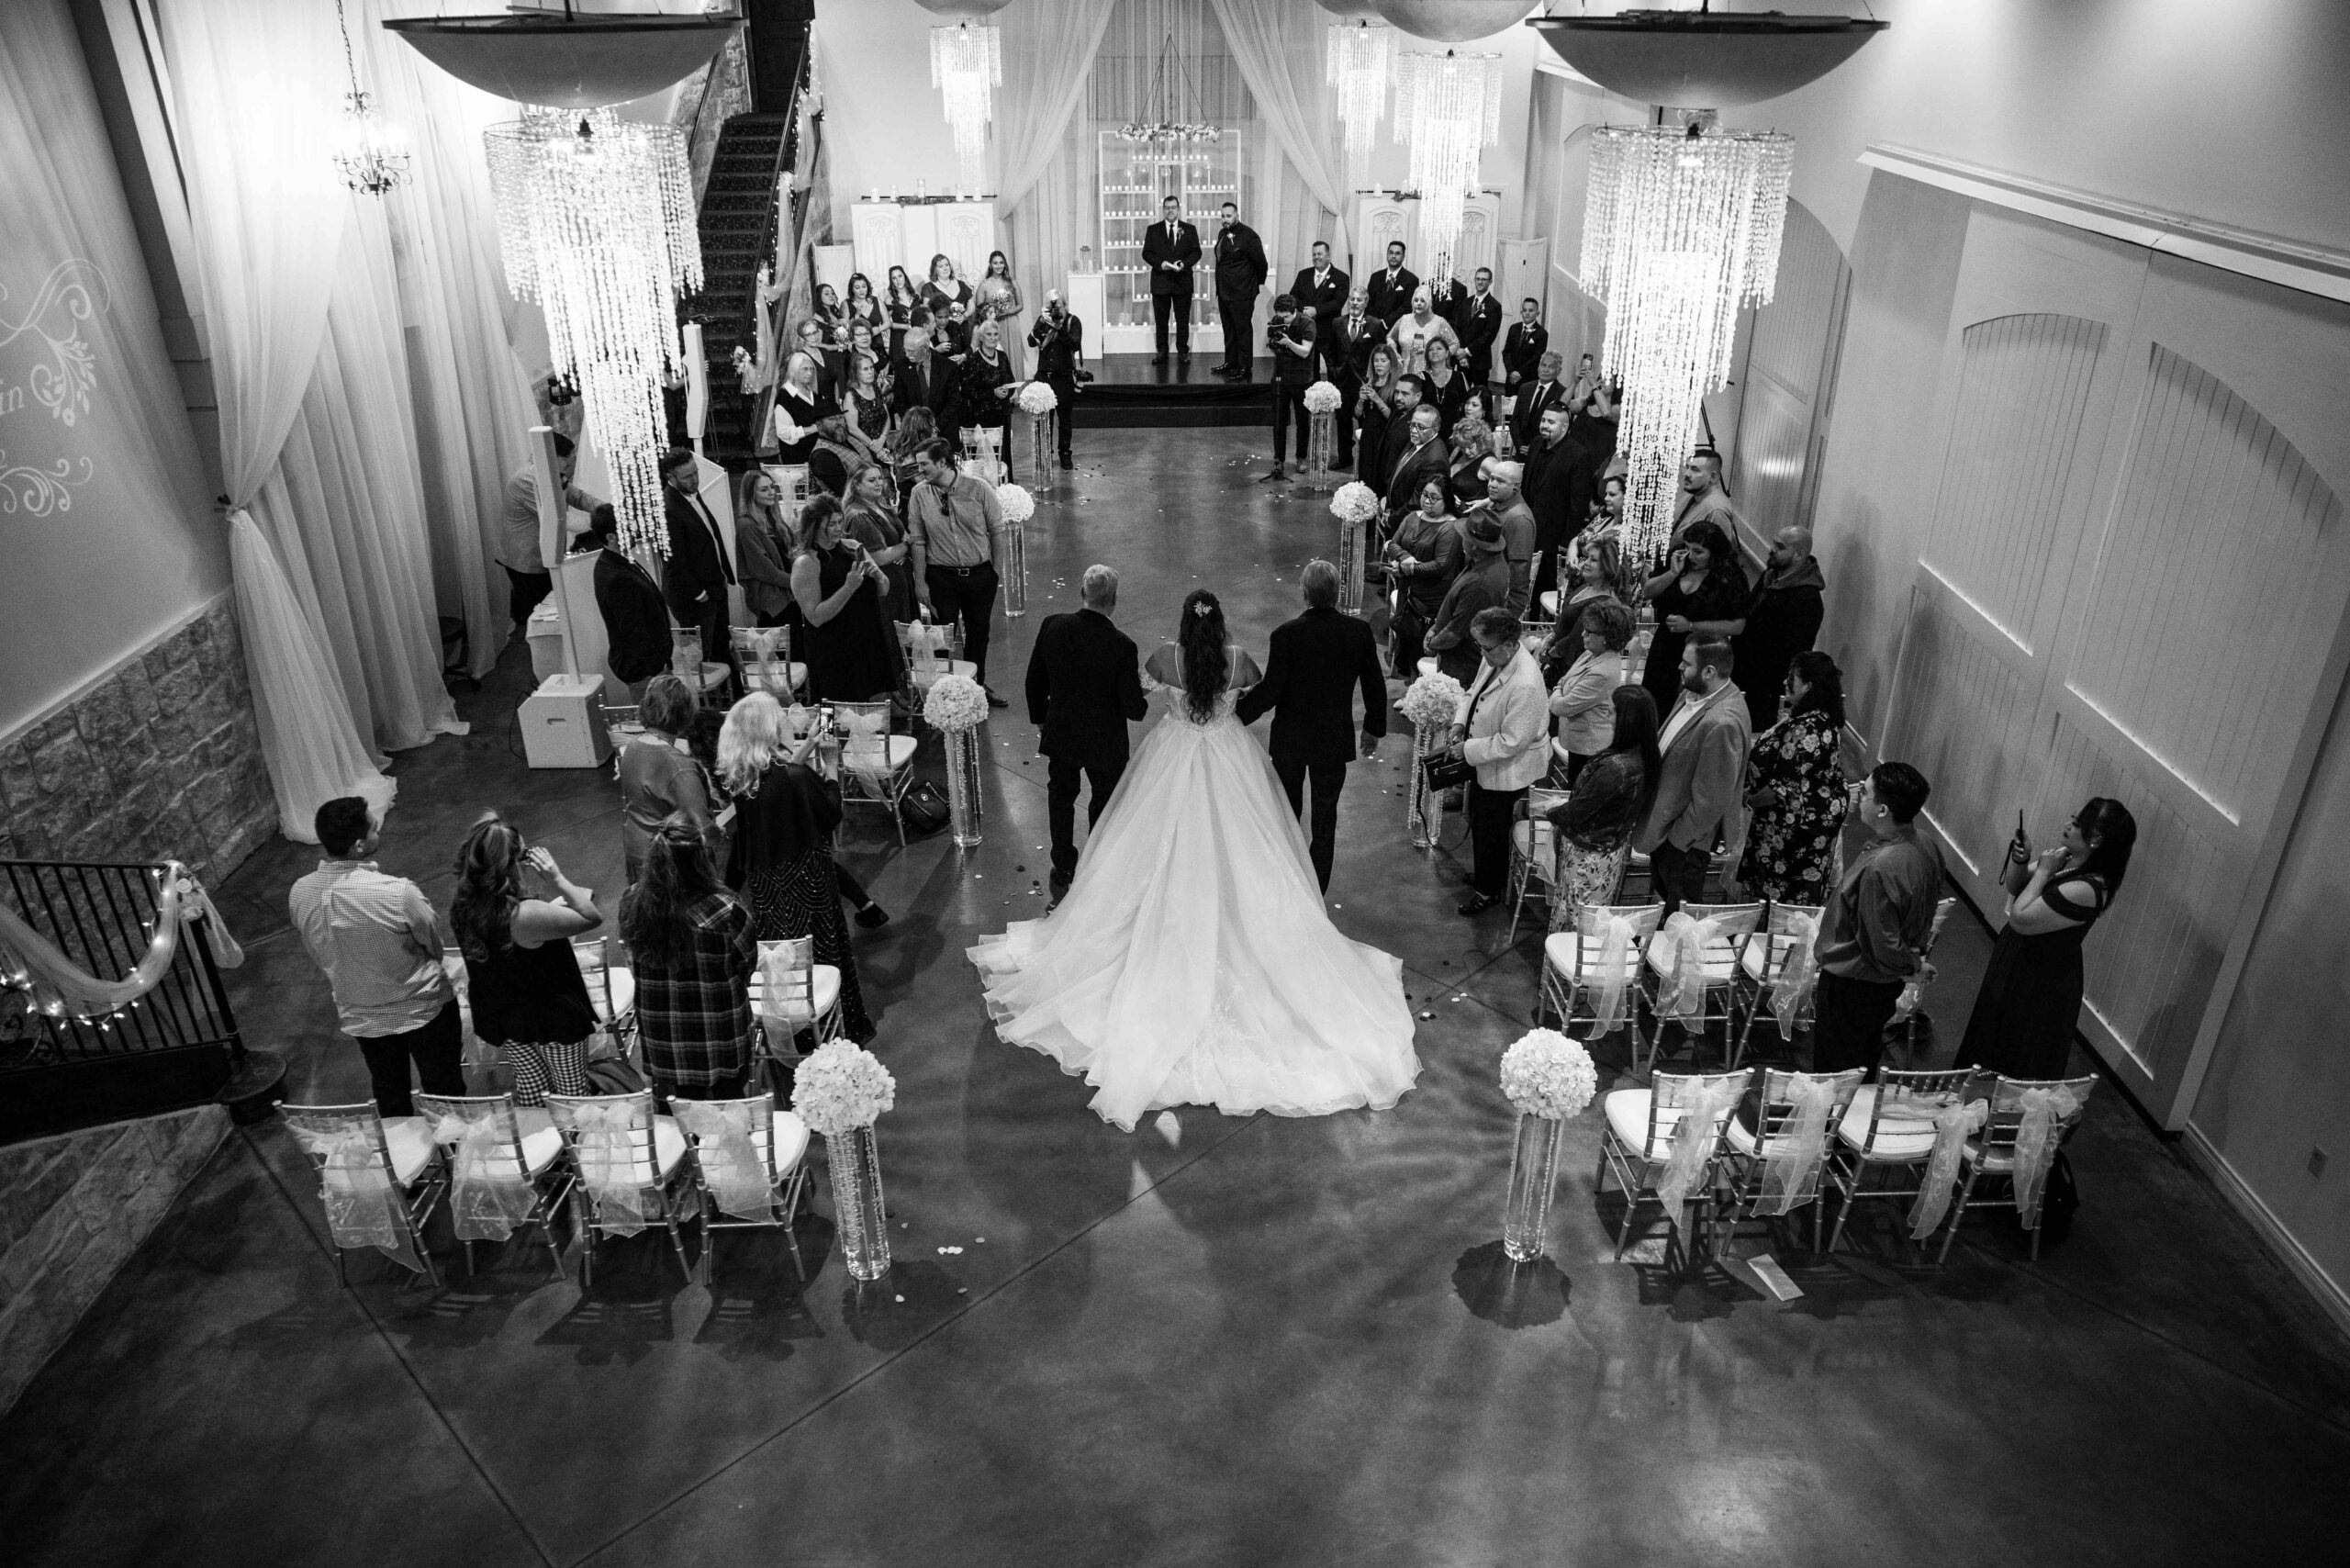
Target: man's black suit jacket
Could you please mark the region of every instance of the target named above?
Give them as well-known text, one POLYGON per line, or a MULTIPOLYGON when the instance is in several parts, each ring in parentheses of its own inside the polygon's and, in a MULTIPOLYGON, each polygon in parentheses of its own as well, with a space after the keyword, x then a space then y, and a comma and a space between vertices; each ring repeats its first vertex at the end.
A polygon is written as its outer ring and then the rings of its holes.
POLYGON ((928 409, 945 430, 946 410, 955 382, 952 364, 931 354, 918 368, 912 360, 901 356, 894 364, 893 413, 901 416, 917 407, 928 409))
POLYGON ((1587 516, 1595 481, 1589 452, 1571 438, 1564 438, 1554 448, 1543 449, 1538 442, 1526 452, 1523 496, 1536 520, 1535 550, 1539 553, 1553 552, 1564 538, 1582 531, 1587 516))
POLYGON ((1240 697, 1235 711, 1243 724, 1252 723, 1270 710, 1274 715, 1267 749, 1274 759, 1307 764, 1350 761, 1356 756, 1352 702, 1359 688, 1364 709, 1362 732, 1376 737, 1386 734, 1386 690, 1375 638, 1367 622, 1332 609, 1308 608, 1304 613, 1276 628, 1270 637, 1264 677, 1240 697))
POLYGON ((1391 527, 1406 512, 1418 506, 1420 490, 1430 478, 1445 478, 1449 488, 1449 446, 1440 434, 1412 456, 1412 440, 1407 424, 1389 433, 1381 455, 1385 487, 1382 490, 1391 527))
POLYGON ((1509 420, 1513 440, 1521 451, 1531 450, 1540 440, 1539 421, 1541 413, 1551 407, 1566 409, 1568 389, 1561 383, 1539 384, 1530 378, 1516 388, 1516 403, 1509 420))
POLYGON ((1480 386, 1494 378, 1493 370, 1494 346, 1501 329, 1501 308, 1498 300, 1489 292, 1482 297, 1471 295, 1460 304, 1455 325, 1462 342, 1464 365, 1473 384, 1480 386))
MULTIPOLYGON (((663 592, 672 613, 684 627, 700 627, 726 615, 728 577, 720 554, 720 545, 696 506, 673 487, 664 484, 665 512, 669 549, 663 573, 663 592)), ((723 658, 723 653, 705 651, 705 659, 723 658)))
POLYGON ((1317 288, 1313 267, 1301 268, 1289 292, 1299 307, 1313 308, 1315 338, 1324 364, 1323 375, 1335 375, 1338 319, 1343 316, 1349 291, 1349 275, 1334 265, 1327 269, 1324 283, 1317 288))
POLYGON ((1399 269, 1393 282, 1384 267, 1370 274, 1367 284, 1367 313, 1384 322, 1393 323, 1411 310, 1413 296, 1421 282, 1407 267, 1399 269))
POLYGON ((608 634, 608 663, 614 676, 632 684, 658 673, 668 665, 671 654, 670 620, 663 593, 641 566, 609 549, 599 552, 593 570, 594 594, 608 634))
POLYGON ((1169 224, 1163 220, 1151 225, 1146 233, 1143 248, 1143 263, 1150 271, 1150 293, 1154 296, 1191 297, 1194 289, 1193 278, 1203 252, 1196 229, 1178 219, 1170 235, 1169 224), (1190 263, 1181 271, 1168 272, 1159 263, 1170 261, 1190 263))
POLYGON ((1227 230, 1219 230, 1216 238, 1214 268, 1218 300, 1254 300, 1270 268, 1259 234, 1244 223, 1237 222, 1227 230))
POLYGON ((1146 719, 1148 709, 1140 685, 1138 647, 1104 615, 1089 609, 1050 615, 1040 624, 1024 681, 1031 720, 1040 730, 1039 751, 1044 756, 1124 760, 1128 755, 1127 722, 1146 719))
POLYGON ((1511 323, 1504 338, 1502 378, 1506 384, 1509 374, 1516 373, 1521 379, 1515 389, 1521 392, 1531 386, 1537 377, 1540 357, 1547 348, 1548 330, 1539 322, 1529 327, 1521 320, 1511 323))

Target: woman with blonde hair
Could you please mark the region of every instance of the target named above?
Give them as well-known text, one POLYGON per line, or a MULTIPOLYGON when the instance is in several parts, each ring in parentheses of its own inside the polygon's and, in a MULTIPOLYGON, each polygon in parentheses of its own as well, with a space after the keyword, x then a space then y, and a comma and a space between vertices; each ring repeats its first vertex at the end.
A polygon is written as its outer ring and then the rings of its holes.
POLYGON ((1444 422, 1451 436, 1450 489, 1457 503, 1463 507, 1487 498, 1489 488, 1484 465, 1492 458, 1494 447, 1492 432, 1473 405, 1444 422))
POLYGON ((725 880, 751 907, 754 938, 762 941, 812 937, 816 962, 839 968, 841 1022, 847 1036, 861 1044, 875 1033, 865 1008, 841 906, 842 890, 831 842, 843 815, 837 788, 805 764, 815 745, 815 734, 796 744, 788 738, 784 713, 772 695, 756 691, 730 708, 719 742, 719 768, 738 807, 725 880))
POLYGON ((975 305, 979 317, 998 322, 1006 360, 1012 364, 1015 379, 1027 379, 1021 352, 1025 334, 1013 324, 1024 306, 1005 252, 998 249, 990 253, 985 274, 975 287, 975 305))
POLYGON ((803 349, 789 354, 776 396, 773 419, 774 432, 778 447, 776 462, 785 465, 806 466, 816 449, 821 409, 832 405, 819 384, 817 358, 803 349))
POLYGON ((897 486, 890 469, 879 464, 860 462, 849 470, 845 499, 851 532, 866 548, 868 557, 883 568, 886 577, 881 594, 884 610, 892 622, 906 622, 915 619, 909 545, 896 510, 897 486))
POLYGON ((794 531, 785 517, 781 487, 773 475, 757 466, 743 475, 736 507, 736 565, 745 603, 760 628, 785 625, 795 620, 796 603, 791 593, 789 565, 797 551, 794 531))

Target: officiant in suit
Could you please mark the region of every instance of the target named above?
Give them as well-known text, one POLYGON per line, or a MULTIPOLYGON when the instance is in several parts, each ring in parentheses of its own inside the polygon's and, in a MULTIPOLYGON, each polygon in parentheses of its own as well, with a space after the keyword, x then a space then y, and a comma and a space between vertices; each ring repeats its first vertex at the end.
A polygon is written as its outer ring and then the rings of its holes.
POLYGON ((1127 722, 1146 719, 1148 710, 1140 686, 1138 649, 1112 622, 1119 581, 1113 569, 1099 564, 1088 567, 1081 581, 1082 610, 1048 616, 1040 623, 1024 682, 1031 720, 1040 728, 1038 751, 1048 759, 1048 816, 1051 838, 1050 902, 1057 905, 1073 879, 1080 857, 1074 837, 1075 805, 1080 781, 1090 787, 1089 828, 1098 823, 1130 759, 1127 722))
POLYGON ((661 461, 668 553, 663 570, 662 592, 677 624, 700 631, 704 662, 731 663, 728 590, 736 578, 719 523, 699 494, 699 460, 689 448, 669 448, 661 461))
POLYGON ((1156 338, 1155 364, 1167 363, 1169 318, 1174 317, 1179 357, 1188 364, 1194 271, 1203 253, 1196 230, 1180 218, 1178 198, 1170 196, 1162 200, 1162 218, 1147 230, 1143 245, 1143 261, 1149 269, 1156 338))
POLYGON ((1311 778, 1310 857, 1322 890, 1327 892, 1333 865, 1338 800, 1348 763, 1357 756, 1352 701, 1359 688, 1364 709, 1360 756, 1370 757, 1386 731, 1387 694, 1374 635, 1365 620, 1337 610, 1339 577, 1334 565, 1319 559, 1307 563, 1302 579, 1305 610, 1272 632, 1263 678, 1238 699, 1235 713, 1245 726, 1269 711, 1274 714, 1268 750, 1292 811, 1304 817, 1304 784, 1311 778))

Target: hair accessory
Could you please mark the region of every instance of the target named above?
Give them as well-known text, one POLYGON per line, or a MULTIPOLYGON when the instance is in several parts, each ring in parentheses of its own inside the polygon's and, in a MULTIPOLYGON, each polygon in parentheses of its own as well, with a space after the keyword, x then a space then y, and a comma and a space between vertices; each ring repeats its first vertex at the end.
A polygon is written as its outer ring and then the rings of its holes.
POLYGON ((1210 602, 1204 599, 1193 605, 1193 613, 1198 616, 1204 617, 1210 612, 1212 606, 1210 602))

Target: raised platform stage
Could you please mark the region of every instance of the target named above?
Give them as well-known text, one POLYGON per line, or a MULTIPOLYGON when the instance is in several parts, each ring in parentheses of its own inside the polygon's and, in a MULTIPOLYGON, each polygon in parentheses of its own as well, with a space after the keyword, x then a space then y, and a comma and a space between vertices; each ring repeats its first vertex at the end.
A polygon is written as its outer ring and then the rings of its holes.
POLYGON ((1255 361, 1250 382, 1231 384, 1213 373, 1219 355, 1197 352, 1187 365, 1171 356, 1165 365, 1153 364, 1149 354, 1110 354, 1089 363, 1097 378, 1080 393, 1078 428, 1189 427, 1269 425, 1272 418, 1270 358, 1255 361))

